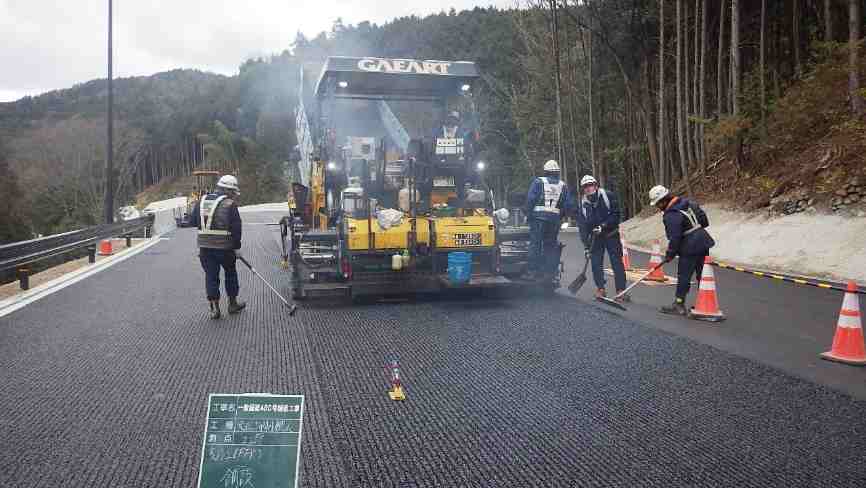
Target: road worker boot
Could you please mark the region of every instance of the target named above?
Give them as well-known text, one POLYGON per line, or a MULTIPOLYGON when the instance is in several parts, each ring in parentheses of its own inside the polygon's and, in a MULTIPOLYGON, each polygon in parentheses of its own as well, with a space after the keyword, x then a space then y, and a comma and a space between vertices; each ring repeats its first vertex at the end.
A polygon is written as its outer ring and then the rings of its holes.
POLYGON ((220 319, 221 315, 219 300, 209 300, 210 311, 210 315, 212 319, 220 319))
POLYGON ((598 288, 595 293, 595 297, 598 299, 599 298, 604 298, 608 295, 606 295, 606 290, 603 288, 598 288))
POLYGON ((662 313, 673 315, 687 316, 687 311, 685 307, 683 299, 677 298, 672 304, 668 306, 663 306, 658 310, 662 313))
POLYGON ((228 312, 231 314, 236 314, 243 310, 246 306, 245 302, 238 302, 236 297, 229 297, 229 301, 228 312))

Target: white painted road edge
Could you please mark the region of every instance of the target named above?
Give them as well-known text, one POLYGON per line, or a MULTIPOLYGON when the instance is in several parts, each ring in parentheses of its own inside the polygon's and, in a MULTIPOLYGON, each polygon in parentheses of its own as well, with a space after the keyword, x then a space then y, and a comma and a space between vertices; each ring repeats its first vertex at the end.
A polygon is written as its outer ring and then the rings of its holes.
POLYGON ((50 295, 140 253, 161 242, 168 239, 155 235, 150 241, 102 260, 97 263, 66 274, 29 290, 4 300, 0 301, 0 317, 10 314, 42 298, 50 295))

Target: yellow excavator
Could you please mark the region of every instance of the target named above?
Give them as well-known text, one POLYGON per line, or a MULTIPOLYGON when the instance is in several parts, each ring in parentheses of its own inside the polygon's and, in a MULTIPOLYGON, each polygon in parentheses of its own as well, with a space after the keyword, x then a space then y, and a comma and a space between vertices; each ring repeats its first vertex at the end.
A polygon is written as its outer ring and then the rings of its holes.
POLYGON ((289 198, 290 214, 280 221, 283 239, 283 261, 291 270, 293 298, 376 296, 439 291, 448 288, 488 288, 525 284, 521 277, 527 270, 528 231, 524 228, 506 228, 507 212, 495 209, 492 191, 485 186, 483 176, 485 163, 477 159, 478 132, 471 87, 480 78, 475 63, 373 58, 330 57, 326 60, 309 99, 302 93, 306 86, 303 69, 297 119, 301 181, 294 182, 289 198))

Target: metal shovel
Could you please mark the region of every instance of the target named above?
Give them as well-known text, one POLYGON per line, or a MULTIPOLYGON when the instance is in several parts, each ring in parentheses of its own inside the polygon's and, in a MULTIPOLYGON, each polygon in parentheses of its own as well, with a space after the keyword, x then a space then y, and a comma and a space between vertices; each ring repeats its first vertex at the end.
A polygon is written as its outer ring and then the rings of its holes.
POLYGON ((581 274, 577 277, 569 284, 568 289, 572 294, 576 294, 579 290, 584 284, 587 280, 586 274, 591 258, 591 252, 594 246, 595 240, 595 234, 593 234, 590 239, 590 254, 586 258, 584 266, 581 274))
POLYGON ((598 301, 605 304, 627 312, 627 308, 622 304, 615 300, 627 294, 630 290, 643 281, 658 269, 662 267, 664 263, 664 260, 656 265, 636 281, 614 297, 613 298, 601 297, 595 297, 598 301))
POLYGON ((238 260, 239 260, 249 268, 251 272, 261 280, 266 286, 272 290, 283 303, 290 307, 289 315, 293 316, 297 309, 297 305, 291 304, 263 277, 257 272, 243 256, 237 256, 238 260))

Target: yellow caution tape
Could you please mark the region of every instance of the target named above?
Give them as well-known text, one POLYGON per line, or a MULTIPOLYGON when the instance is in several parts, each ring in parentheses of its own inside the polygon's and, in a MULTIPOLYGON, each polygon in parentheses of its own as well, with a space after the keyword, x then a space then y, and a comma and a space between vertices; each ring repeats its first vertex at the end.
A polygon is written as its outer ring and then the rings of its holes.
MULTIPOLYGON (((718 267, 742 272, 760 277, 765 277, 792 283, 839 291, 847 291, 847 287, 842 287, 827 283, 813 282, 798 278, 794 278, 781 275, 746 269, 738 266, 729 265, 722 262, 712 262, 711 264, 718 267)), ((866 294, 866 291, 859 289, 854 293, 862 294, 866 294)))

